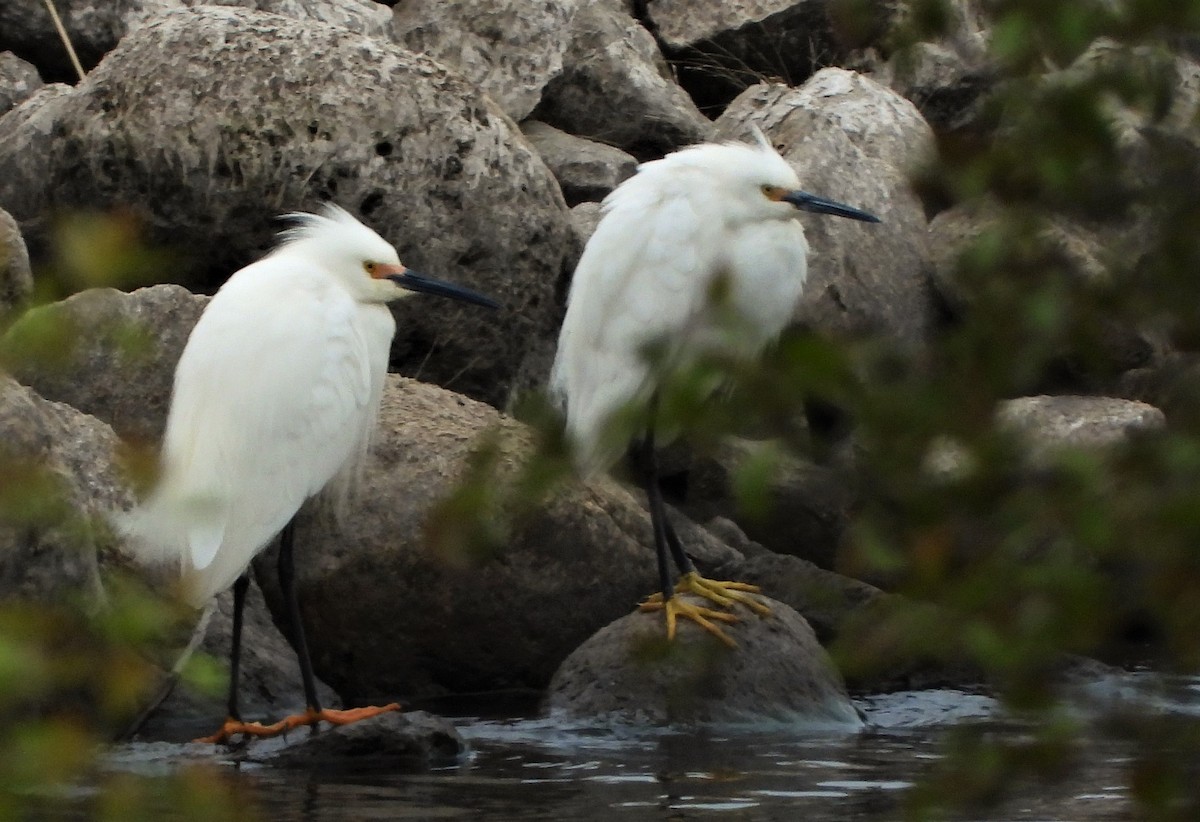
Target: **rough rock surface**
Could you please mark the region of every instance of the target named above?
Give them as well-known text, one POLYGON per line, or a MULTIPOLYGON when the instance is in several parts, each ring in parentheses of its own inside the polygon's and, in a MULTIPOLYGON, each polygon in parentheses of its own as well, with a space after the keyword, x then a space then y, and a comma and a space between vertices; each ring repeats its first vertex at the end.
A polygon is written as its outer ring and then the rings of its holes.
POLYGON ((184 4, 191 7, 206 6, 229 6, 278 14, 299 20, 307 20, 330 24, 373 37, 390 39, 393 33, 392 14, 387 8, 371 0, 183 0, 184 4))
POLYGON ((27 313, 0 340, 0 354, 13 361, 11 372, 15 378, 48 399, 66 403, 111 425, 123 439, 156 445, 165 427, 175 365, 208 299, 173 285, 161 285, 126 293, 111 289, 93 289, 27 313), (34 345, 49 324, 54 326, 54 338, 67 344, 55 349, 53 359, 20 356, 34 345))
MULTIPOLYGON (((150 16, 165 10, 181 7, 184 0, 55 0, 55 5, 84 70, 89 70, 129 32, 150 16)), ((0 6, 0 50, 9 50, 36 66, 46 80, 76 82, 78 77, 43 0, 5 0, 0 6)))
POLYGON ((28 98, 34 91, 44 85, 35 67, 10 52, 0 52, 0 116, 28 98))
POLYGON ((246 759, 276 766, 295 766, 301 768, 344 768, 356 771, 377 770, 391 774, 402 772, 423 772, 437 766, 454 765, 467 752, 467 745, 449 721, 422 711, 412 712, 391 712, 345 726, 323 729, 317 734, 302 733, 254 745, 247 752, 246 759))
POLYGON ((631 155, 617 148, 574 136, 539 121, 531 120, 521 124, 521 130, 559 182, 566 202, 572 206, 587 201, 600 201, 619 184, 634 174, 638 161, 631 155))
POLYGON ((48 401, 4 375, 0 375, 0 471, 5 481, 5 518, 0 524, 0 596, 47 601, 69 590, 82 591, 98 603, 104 595, 99 571, 102 560, 115 558, 115 538, 103 523, 106 512, 129 505, 130 499, 115 464, 116 438, 109 426, 68 406, 48 401))
MULTIPOLYGON (((741 621, 724 629, 740 646, 734 651, 690 621, 680 622, 674 642, 666 641, 662 613, 632 613, 603 628, 571 654, 555 674, 549 688, 547 706, 551 712, 573 718, 597 717, 642 723, 673 724, 778 721, 804 727, 857 730, 862 723, 846 692, 842 680, 805 620, 787 605, 763 598, 773 611, 765 620, 740 609, 741 621)), ((700 605, 703 601, 689 596, 687 600, 700 605)))
POLYGON ((756 123, 796 168, 805 190, 871 211, 883 221, 878 225, 814 214, 802 218, 810 245, 808 280, 798 312, 798 318, 828 334, 883 332, 905 344, 926 340, 934 315, 924 209, 907 176, 933 147, 931 130, 912 104, 870 79, 842 69, 824 69, 797 90, 780 85, 761 85, 748 89, 733 102, 717 122, 718 138, 751 140, 750 125, 756 123))
POLYGON ((11 215, 0 208, 0 314, 4 313, 28 297, 33 287, 33 281, 28 252, 18 225, 11 215))
POLYGON ((570 41, 571 21, 581 3, 577 0, 530 2, 526 0, 451 0, 407 0, 395 8, 396 41, 414 52, 436 59, 456 69, 488 95, 514 120, 522 120, 537 106, 546 85, 562 71, 564 54, 570 41))
POLYGON ((76 89, 49 100, 27 116, 0 121, 0 202, 21 222, 64 208, 126 204, 148 224, 149 242, 188 250, 193 279, 214 284, 258 255, 279 227, 274 215, 332 199, 363 218, 398 247, 402 260, 421 271, 470 285, 504 303, 500 312, 414 299, 396 308, 400 329, 393 351, 393 364, 498 403, 529 339, 549 336, 561 317, 554 290, 577 256, 566 208, 553 178, 507 117, 469 83, 433 61, 345 29, 232 8, 205 7, 167 13, 133 33, 76 89))
POLYGON ((621 10, 607 3, 585 3, 572 20, 570 44, 564 58, 563 73, 547 85, 542 102, 532 114, 535 118, 573 134, 620 148, 643 160, 710 137, 712 126, 682 89, 674 83, 669 70, 650 33, 621 10))
MULTIPOLYGON (((297 531, 297 580, 315 669, 348 702, 395 699, 513 687, 542 687, 563 659, 595 630, 629 611, 657 585, 649 519, 637 500, 610 480, 568 486, 536 510, 518 518, 497 551, 463 551, 436 539, 447 528, 460 527, 459 514, 428 522, 431 510, 459 481, 481 433, 497 429, 502 457, 493 485, 502 486, 531 446, 527 430, 488 407, 433 386, 393 376, 386 386, 377 442, 364 470, 361 488, 338 523, 316 511, 302 518, 297 531)), ((680 534, 699 564, 708 567, 735 559, 737 553, 694 526, 680 534)), ((278 602, 271 574, 258 574, 269 601, 278 602)), ((270 570, 273 559, 269 552, 257 561, 270 570)))

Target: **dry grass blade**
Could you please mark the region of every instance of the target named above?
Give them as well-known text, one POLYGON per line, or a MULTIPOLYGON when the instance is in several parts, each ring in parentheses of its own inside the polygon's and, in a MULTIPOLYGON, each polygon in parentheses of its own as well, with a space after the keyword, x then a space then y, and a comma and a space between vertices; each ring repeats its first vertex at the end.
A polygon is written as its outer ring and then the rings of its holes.
POLYGON ((54 4, 53 0, 44 0, 45 5, 54 23, 56 29, 64 45, 79 78, 82 82, 85 76, 85 73, 83 68, 59 14, 54 4))

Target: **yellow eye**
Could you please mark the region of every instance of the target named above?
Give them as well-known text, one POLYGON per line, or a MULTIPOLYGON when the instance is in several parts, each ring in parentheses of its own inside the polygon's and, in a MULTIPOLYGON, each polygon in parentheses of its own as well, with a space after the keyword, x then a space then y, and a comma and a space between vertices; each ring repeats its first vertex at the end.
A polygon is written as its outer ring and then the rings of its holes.
POLYGON ((777 186, 769 185, 764 184, 759 188, 767 198, 774 201, 779 201, 785 193, 783 189, 777 186))
POLYGON ((377 268, 377 263, 368 261, 363 263, 364 271, 373 277, 377 268))

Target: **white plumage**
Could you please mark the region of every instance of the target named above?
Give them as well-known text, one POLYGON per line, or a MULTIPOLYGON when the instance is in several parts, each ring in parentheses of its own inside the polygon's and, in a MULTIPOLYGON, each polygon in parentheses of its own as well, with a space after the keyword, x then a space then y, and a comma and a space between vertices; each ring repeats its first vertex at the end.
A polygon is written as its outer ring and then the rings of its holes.
POLYGON ((803 288, 808 247, 793 204, 780 201, 779 194, 799 188, 796 173, 769 145, 698 145, 645 164, 603 202, 604 216, 586 247, 574 275, 551 378, 551 389, 566 406, 568 433, 575 445, 579 464, 585 472, 603 470, 619 457, 624 444, 607 441, 602 435, 611 416, 628 403, 647 400, 655 387, 643 352, 650 342, 666 343, 670 367, 715 346, 734 347, 737 353, 752 354, 777 335, 789 320, 803 288), (711 296, 718 277, 726 280, 728 305, 738 319, 735 330, 715 316, 711 296))
POLYGON ((672 437, 650 414, 643 431, 622 431, 613 425, 617 412, 650 404, 660 376, 645 356, 650 345, 658 346, 660 369, 674 370, 707 353, 751 357, 785 328, 800 298, 807 272, 807 241, 795 217, 798 209, 878 223, 872 214, 798 190, 796 173, 757 130, 758 146, 703 144, 645 164, 605 199, 602 218, 575 271, 550 382, 551 391, 565 407, 567 434, 578 466, 584 474, 604 470, 621 456, 631 436, 644 435, 633 462, 646 490, 658 564, 659 592, 641 605, 642 610, 664 610, 669 638, 673 637, 679 616, 693 621, 730 646, 737 645, 715 622, 736 622, 734 614, 685 601, 678 595, 691 593, 722 609, 739 603, 764 616, 770 609, 750 596, 759 589, 745 583, 704 579, 696 570, 668 517, 659 481, 654 445, 672 437), (680 578, 673 585, 670 568, 673 561, 680 578))
POLYGON ((298 223, 271 254, 233 274, 205 308, 178 363, 161 459, 161 475, 149 498, 120 522, 138 556, 147 561, 180 563, 187 580, 189 597, 196 605, 232 584, 253 558, 284 526, 307 499, 319 493, 340 475, 347 481, 367 447, 379 405, 395 324, 384 302, 411 293, 387 278, 369 274, 367 263, 382 271, 403 271, 393 246, 337 206, 327 206, 321 215, 288 215, 298 223))

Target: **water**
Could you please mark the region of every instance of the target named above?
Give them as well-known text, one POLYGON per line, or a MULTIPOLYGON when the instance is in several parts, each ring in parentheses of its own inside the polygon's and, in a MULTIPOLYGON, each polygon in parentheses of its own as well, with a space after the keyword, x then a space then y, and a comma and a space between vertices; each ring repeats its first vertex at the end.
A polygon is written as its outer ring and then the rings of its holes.
MULTIPOLYGON (((261 810, 262 819, 319 822, 344 819, 631 820, 886 820, 902 818, 907 791, 939 762, 945 729, 966 722, 984 722, 1015 738, 1024 731, 999 719, 995 703, 986 697, 954 691, 925 691, 868 698, 858 703, 873 728, 861 734, 799 733, 794 729, 768 728, 679 732, 659 729, 573 726, 543 718, 460 716, 454 722, 471 746, 471 755, 459 764, 416 776, 366 770, 337 773, 224 763, 219 766, 261 810)), ((1098 735, 1081 748, 1082 756, 1067 781, 1025 784, 999 806, 963 819, 1012 820, 1122 820, 1139 818, 1125 786, 1132 753, 1124 743, 1098 735)), ((109 768, 152 775, 171 771, 196 755, 197 747, 160 744, 118 748, 109 759, 109 768)), ((1103 689, 1104 700, 1138 701, 1194 717, 1200 710, 1200 687, 1193 682, 1166 695, 1126 684, 1103 689)), ((172 818, 168 808, 158 818, 172 818)))

